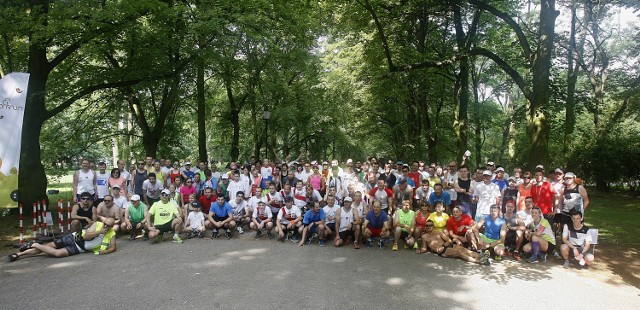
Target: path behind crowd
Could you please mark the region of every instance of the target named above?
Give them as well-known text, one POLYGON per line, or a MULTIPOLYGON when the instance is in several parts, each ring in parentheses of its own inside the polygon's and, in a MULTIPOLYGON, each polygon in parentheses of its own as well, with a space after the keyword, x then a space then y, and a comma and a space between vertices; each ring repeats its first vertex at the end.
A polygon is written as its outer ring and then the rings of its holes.
POLYGON ((183 308, 192 309, 269 308, 297 309, 301 308, 408 309, 422 308, 439 309, 541 309, 561 306, 566 309, 640 309, 640 290, 623 283, 607 282, 591 277, 588 270, 563 269, 556 261, 532 265, 525 262, 506 261, 486 267, 451 259, 443 259, 432 254, 417 255, 410 251, 391 252, 389 244, 386 250, 319 247, 317 243, 300 248, 290 242, 282 243, 271 240, 253 240, 253 233, 245 233, 241 240, 192 239, 182 244, 173 244, 166 234, 164 243, 151 245, 139 240, 131 242, 119 238, 117 253, 103 256, 84 254, 62 259, 35 257, 8 263, 5 256, 0 264, 2 309, 88 308, 101 309, 168 309, 183 308))

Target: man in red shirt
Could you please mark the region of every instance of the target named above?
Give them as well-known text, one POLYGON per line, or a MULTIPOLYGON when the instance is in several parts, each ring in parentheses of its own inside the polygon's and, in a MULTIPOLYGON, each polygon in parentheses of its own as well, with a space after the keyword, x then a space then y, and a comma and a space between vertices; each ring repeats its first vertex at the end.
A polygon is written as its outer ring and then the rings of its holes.
POLYGON ((199 204, 200 204, 201 210, 204 213, 205 219, 207 215, 208 215, 210 207, 213 202, 216 202, 217 198, 215 194, 214 196, 212 188, 208 187, 204 189, 204 195, 200 196, 198 200, 199 204))
MULTIPOLYGON (((448 219, 446 224, 446 228, 451 238, 454 243, 462 246, 466 246, 470 243, 475 243, 473 236, 472 228, 474 224, 474 222, 469 215, 463 214, 462 210, 460 206, 455 206, 453 209, 453 216, 448 219)), ((478 247, 474 244, 474 248, 478 247)))
POLYGON ((555 211, 555 207, 557 204, 557 197, 556 192, 554 188, 548 181, 544 180, 544 170, 536 168, 535 175, 536 184, 532 186, 531 191, 531 195, 534 201, 534 205, 540 208, 543 214, 544 218, 548 220, 552 227, 554 223, 555 211))

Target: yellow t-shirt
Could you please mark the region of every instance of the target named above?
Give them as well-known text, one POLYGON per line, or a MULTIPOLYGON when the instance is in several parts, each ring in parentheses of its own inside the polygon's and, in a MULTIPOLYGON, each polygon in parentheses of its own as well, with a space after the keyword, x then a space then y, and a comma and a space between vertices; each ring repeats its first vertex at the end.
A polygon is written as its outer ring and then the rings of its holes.
POLYGON ((438 216, 436 212, 434 212, 429 215, 428 220, 430 220, 434 222, 434 230, 440 232, 444 231, 446 227, 446 223, 449 217, 448 214, 444 213, 443 212, 441 216, 438 216))
POLYGON ((175 206, 175 204, 171 202, 163 203, 162 200, 154 203, 148 212, 154 216, 153 225, 156 226, 165 224, 173 220, 174 216, 178 216, 178 210, 175 206))

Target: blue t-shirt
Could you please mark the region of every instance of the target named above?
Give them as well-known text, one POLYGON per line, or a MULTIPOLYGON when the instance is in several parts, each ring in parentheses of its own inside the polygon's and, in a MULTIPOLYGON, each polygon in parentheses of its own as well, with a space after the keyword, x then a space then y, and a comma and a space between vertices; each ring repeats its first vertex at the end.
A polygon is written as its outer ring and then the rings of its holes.
MULTIPOLYGON (((408 177, 407 177, 404 179, 408 182, 406 183, 413 188, 417 187, 416 186, 415 183, 412 178, 408 177)), ((399 185, 400 178, 397 178, 395 184, 395 185, 399 185)))
POLYGON ((484 219, 484 223, 485 231, 484 235, 489 238, 492 239, 496 240, 500 239, 500 234, 502 226, 505 222, 505 221, 502 217, 498 217, 495 221, 493 220, 492 219, 490 215, 486 215, 484 219))
POLYGON ((387 213, 383 209, 377 217, 375 215, 374 210, 370 210, 367 214, 365 219, 369 222, 368 227, 370 228, 379 229, 383 228, 383 224, 388 221, 388 217, 387 213))
POLYGON ((306 225, 317 222, 322 221, 326 219, 326 215, 322 208, 316 213, 314 213, 313 210, 307 210, 305 214, 303 220, 303 224, 306 225))
POLYGON ((435 192, 431 193, 429 197, 429 203, 431 206, 435 206, 435 202, 442 201, 444 206, 450 206, 451 204, 451 199, 449 193, 445 191, 443 191, 440 196, 437 196, 435 192))
POLYGON ((231 206, 228 202, 225 202, 221 207, 217 201, 213 203, 212 203, 210 207, 209 213, 214 213, 216 217, 220 217, 225 218, 233 214, 233 210, 231 206))
POLYGON ((493 179, 492 182, 493 183, 497 185, 498 185, 500 191, 504 190, 507 186, 508 188, 508 180, 504 179, 503 180, 493 179))
POLYGON ((193 181, 194 175, 195 177, 195 172, 191 170, 184 170, 183 172, 187 177, 193 181))

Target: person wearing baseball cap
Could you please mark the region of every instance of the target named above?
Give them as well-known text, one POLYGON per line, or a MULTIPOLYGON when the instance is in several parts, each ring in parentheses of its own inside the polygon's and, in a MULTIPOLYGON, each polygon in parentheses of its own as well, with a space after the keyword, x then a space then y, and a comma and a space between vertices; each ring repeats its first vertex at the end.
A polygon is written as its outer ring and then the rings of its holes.
POLYGON ((174 231, 173 242, 177 243, 181 243, 183 242, 179 235, 183 222, 180 216, 178 209, 174 203, 170 201, 170 189, 163 189, 160 194, 161 200, 154 203, 146 214, 146 222, 149 223, 149 237, 154 239, 154 243, 162 242, 164 232, 174 231))
POLYGON ((576 176, 573 172, 567 172, 564 176, 564 186, 559 195, 559 201, 558 203, 561 209, 561 226, 568 225, 572 225, 572 222, 570 212, 573 210, 580 212, 583 219, 586 210, 589 204, 589 199, 587 191, 584 186, 580 185, 575 182, 576 176))
POLYGON ((129 240, 133 240, 137 237, 137 232, 142 229, 145 229, 144 240, 148 240, 148 229, 146 223, 145 215, 148 211, 148 207, 140 201, 140 195, 135 194, 130 197, 130 203, 126 204, 125 210, 123 218, 124 220, 121 226, 122 231, 126 232, 130 232, 129 240))

